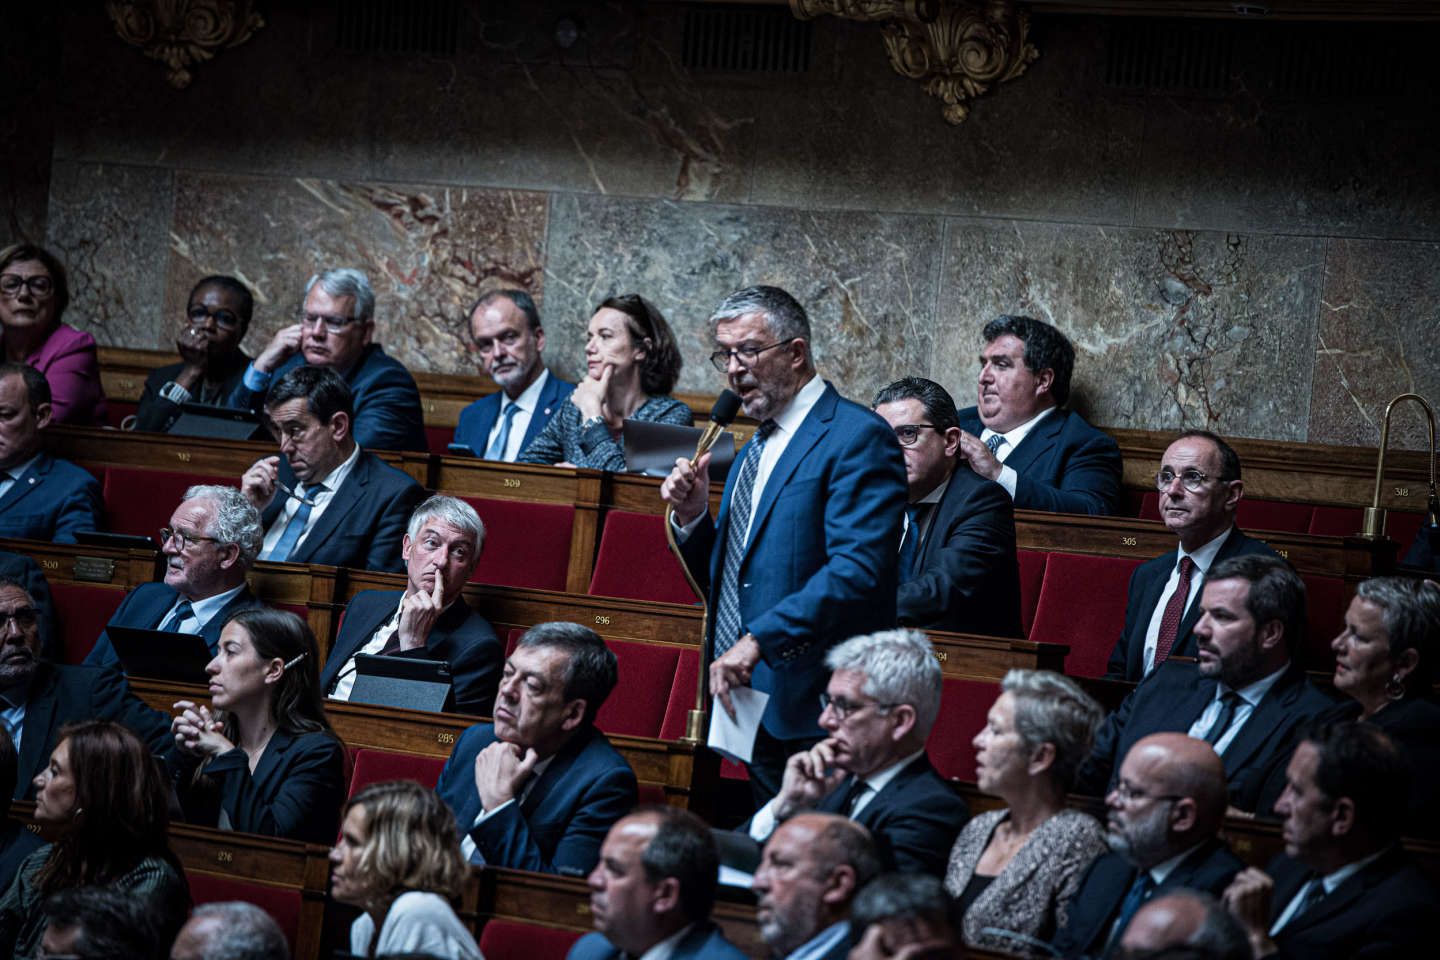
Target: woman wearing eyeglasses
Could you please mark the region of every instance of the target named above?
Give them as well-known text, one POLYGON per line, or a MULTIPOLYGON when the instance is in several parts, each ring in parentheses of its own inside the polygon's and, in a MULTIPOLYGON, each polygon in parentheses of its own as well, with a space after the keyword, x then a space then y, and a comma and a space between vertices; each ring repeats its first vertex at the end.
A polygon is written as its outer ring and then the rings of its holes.
POLYGON ((29 364, 44 374, 51 388, 51 422, 82 424, 103 424, 107 408, 99 371, 94 337, 60 321, 70 300, 65 270, 59 260, 43 248, 30 244, 15 244, 0 250, 0 339, 4 360, 29 364))
POLYGON ((601 303, 587 325, 586 359, 588 375, 579 382, 566 404, 517 458, 517 462, 552 464, 620 472, 627 469, 621 432, 625 419, 692 426, 693 417, 687 405, 668 396, 676 382, 683 363, 676 341, 664 317, 652 303, 635 293, 608 299, 601 303))
POLYGON ((180 803, 189 822, 245 832, 325 844, 333 842, 345 793, 343 749, 325 717, 318 679, 318 649, 309 627, 294 614, 259 607, 235 614, 222 631, 217 655, 207 667, 211 705, 177 701, 172 730, 178 750, 172 760, 180 803))

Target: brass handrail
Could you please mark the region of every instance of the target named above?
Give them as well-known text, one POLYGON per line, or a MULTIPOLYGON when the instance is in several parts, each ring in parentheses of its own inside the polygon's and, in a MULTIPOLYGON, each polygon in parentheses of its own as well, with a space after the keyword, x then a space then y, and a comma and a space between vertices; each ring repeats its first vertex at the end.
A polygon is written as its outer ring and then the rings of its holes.
POLYGON ((1428 425, 1429 453, 1429 480, 1426 524, 1432 527, 1440 526, 1440 499, 1437 495, 1436 470, 1435 416, 1431 405, 1421 395, 1406 392, 1391 399, 1385 408, 1377 462, 1375 483, 1371 507, 1364 508, 1362 528, 1358 536, 1369 539, 1380 539, 1384 537, 1387 511, 1380 506, 1392 413, 1396 405, 1403 401, 1410 400, 1419 404, 1425 412, 1428 425))

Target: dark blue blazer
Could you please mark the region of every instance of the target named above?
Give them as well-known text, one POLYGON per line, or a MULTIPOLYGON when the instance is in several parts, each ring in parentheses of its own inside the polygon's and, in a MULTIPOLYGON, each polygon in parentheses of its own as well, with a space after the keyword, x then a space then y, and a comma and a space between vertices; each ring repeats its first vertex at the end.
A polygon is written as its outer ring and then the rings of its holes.
POLYGON ((16 875, 23 860, 46 842, 41 837, 16 820, 4 819, 0 821, 0 885, 8 890, 16 875))
MULTIPOLYGON (((1053 944, 1065 956, 1108 956, 1107 948, 1113 926, 1123 903, 1138 875, 1134 866, 1117 853, 1104 853, 1092 863, 1069 907, 1067 924, 1057 931, 1053 944)), ((1153 891, 1151 899, 1181 889, 1199 890, 1219 897, 1237 873, 1245 867, 1222 840, 1212 839, 1191 851, 1153 891)))
POLYGON ((326 732, 292 733, 276 730, 251 774, 247 753, 237 747, 211 760, 201 771, 200 780, 195 779, 198 760, 173 750, 170 760, 181 805, 188 822, 208 826, 216 825, 222 808, 226 812, 235 831, 326 845, 334 844, 346 795, 344 747, 334 736, 326 732))
MULTIPOLYGON (((489 435, 500 413, 504 392, 498 391, 473 402, 461 411, 453 442, 467 445, 479 456, 483 458, 488 447, 489 435)), ((522 451, 537 437, 574 390, 575 385, 559 378, 551 371, 540 394, 537 408, 531 418, 523 440, 518 450, 522 451)))
MULTIPOLYGON (((166 433, 183 412, 181 406, 160 395, 161 389, 180 374, 185 365, 183 361, 155 369, 148 376, 135 415, 134 430, 166 433)), ((237 388, 242 386, 242 376, 251 359, 237 349, 230 361, 212 372, 218 375, 218 394, 211 403, 217 406, 227 401, 237 388)), ((201 402, 197 394, 191 402, 201 402)))
MULTIPOLYGON (((696 925, 676 946, 670 956, 672 960, 747 960, 747 955, 728 941, 718 927, 708 921, 696 925)), ((567 960, 623 960, 627 955, 597 931, 587 934, 574 944, 567 955, 567 960)))
MULTIPOLYGON (((140 585, 128 593, 108 624, 143 629, 157 629, 170 609, 178 602, 180 594, 162 581, 140 585)), ((220 634, 226 622, 235 614, 243 610, 262 607, 263 603, 250 592, 247 585, 202 627, 199 635, 204 639, 212 654, 217 651, 220 634)), ((120 668, 119 661, 107 632, 102 632, 94 646, 83 662, 86 666, 120 668)))
MULTIPOLYGON (((955 839, 969 818, 967 806, 956 790, 939 776, 926 756, 922 755, 908 765, 864 806, 854 820, 871 831, 887 869, 943 876, 955 839)), ((815 807, 818 812, 840 814, 847 793, 854 781, 854 776, 846 778, 815 807)))
MULTIPOLYGON (((411 513, 425 495, 424 490, 407 474, 386 464, 367 451, 362 450, 359 459, 305 539, 288 558, 290 562, 327 565, 374 571, 399 572, 404 569, 401 547, 411 513)), ((262 514, 262 524, 267 533, 283 512, 285 494, 280 490, 262 514)), ((280 457, 279 479, 293 489, 297 482, 287 459, 280 457)))
POLYGON ((1007 492, 999 484, 984 479, 962 466, 956 469, 933 517, 908 580, 903 572, 896 602, 899 622, 925 628, 1000 637, 1022 637, 1019 584, 1013 505, 1007 492))
MULTIPOLYGON (((1290 921, 1275 937, 1280 957, 1298 960, 1407 959, 1430 956, 1435 948, 1434 922, 1440 899, 1434 884, 1398 845, 1345 881, 1308 910, 1290 921)), ((1271 921, 1272 926, 1302 886, 1313 876, 1312 870, 1281 854, 1266 869, 1274 881, 1271 921)))
MULTIPOLYGON (((1146 632, 1165 585, 1178 559, 1178 548, 1143 564, 1134 571, 1129 583, 1125 625, 1109 659, 1105 678, 1138 682, 1143 676, 1144 650, 1146 632)), ((1237 556, 1251 554, 1278 556, 1266 543, 1248 537, 1236 527, 1232 527, 1215 558, 1215 563, 1237 556)), ((1197 642, 1192 632, 1201 612, 1197 594, 1192 599, 1178 629, 1172 654, 1194 658, 1197 654, 1197 642)), ((1192 595, 1204 585, 1192 575, 1192 595)))
MULTIPOLYGON (((362 448, 424 452, 428 450, 419 391, 413 376, 403 364, 386 354, 380 344, 368 344, 358 362, 344 377, 352 392, 354 412, 352 434, 362 448)), ((241 381, 229 397, 226 405, 253 410, 258 415, 262 414, 265 392, 252 392, 241 381)), ((305 363, 303 353, 296 353, 274 371, 272 384, 290 370, 305 363)))
POLYGON ((124 678, 118 671, 91 667, 62 665, 41 661, 34 676, 26 702, 17 768, 17 784, 13 799, 33 799, 33 778, 47 765, 61 728, 70 723, 92 720, 108 720, 123 723, 143 739, 153 752, 163 757, 173 749, 170 716, 150 708, 133 695, 124 678))
POLYGON ((496 740, 492 723, 470 727, 456 744, 440 775, 437 791, 454 813, 461 835, 468 833, 486 863, 494 866, 583 877, 598 863, 600 848, 610 827, 633 808, 637 801, 637 779, 626 761, 593 726, 579 730, 554 758, 521 804, 511 803, 477 827, 472 827, 481 809, 475 784, 474 765, 479 752, 496 740))
POLYGON ((0 537, 36 540, 70 544, 76 543, 76 532, 101 529, 103 512, 100 483, 86 470, 42 451, 27 472, 12 484, 0 501, 0 537))
POLYGON ((63 642, 55 625, 56 615, 48 583, 38 564, 31 558, 22 554, 0 550, 0 576, 11 580, 22 585, 35 603, 40 613, 41 654, 43 658, 59 662, 64 660, 63 642))
MULTIPOLYGON (((901 451, 890 427, 873 412, 842 398, 830 384, 787 445, 764 487, 739 573, 742 625, 757 638, 763 656, 752 673, 752 686, 771 695, 762 722, 778 740, 818 736, 819 697, 830 675, 823 662, 830 647, 852 636, 896 625, 897 556, 907 488, 901 451)), ((706 514, 682 546, 686 564, 708 593, 711 611, 717 608, 731 498, 738 469, 731 472, 716 521, 706 514)))
MULTIPOLYGON (((451 699, 445 709, 480 716, 491 716, 504 657, 503 647, 490 624, 460 597, 446 609, 437 620, 423 648, 394 655, 430 660, 443 660, 449 665, 452 681, 451 699)), ((327 696, 333 691, 344 666, 370 639, 377 629, 393 615, 405 591, 397 591, 362 591, 347 604, 340 634, 326 659, 321 679, 321 687, 327 696)))
MULTIPOLYGON (((1087 423, 1080 415, 1060 408, 1037 424, 1008 456, 1004 465, 1013 468, 1018 476, 1014 501, 1015 509, 1106 515, 1115 513, 1119 503, 1122 477, 1122 463, 1119 448, 1113 438, 1087 423)), ((960 428, 978 437, 984 428, 975 406, 959 412, 960 428)))
MULTIPOLYGON (((1201 677, 1196 663, 1167 660, 1139 685, 1102 724, 1091 756, 1082 767, 1074 792, 1097 796, 1107 793, 1126 754, 1137 741, 1153 732, 1186 732, 1214 698, 1218 680, 1201 677)), ((1293 729, 1331 706, 1332 701, 1311 684, 1300 667, 1293 662, 1251 714, 1222 756, 1229 786, 1231 804, 1244 811, 1256 812, 1261 798, 1266 774, 1279 753, 1291 750, 1293 729)))

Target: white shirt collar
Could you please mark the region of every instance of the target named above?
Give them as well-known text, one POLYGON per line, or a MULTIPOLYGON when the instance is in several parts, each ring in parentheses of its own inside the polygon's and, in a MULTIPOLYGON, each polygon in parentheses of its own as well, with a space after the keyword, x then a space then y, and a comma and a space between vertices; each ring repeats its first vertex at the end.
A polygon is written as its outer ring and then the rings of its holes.
POLYGON ((828 927, 791 953, 785 960, 811 960, 825 956, 834 946, 842 941, 849 933, 849 920, 842 920, 828 927))
POLYGON ((654 944, 641 955, 637 960, 670 960, 680 942, 694 927, 693 923, 687 925, 672 935, 654 944))
POLYGON ((917 758, 925 753, 924 747, 906 756, 877 772, 863 778, 865 782, 872 792, 877 794, 882 790, 906 767, 917 758))
POLYGON ((1182 545, 1178 545, 1176 563, 1178 569, 1179 560, 1188 556, 1202 575, 1206 574, 1233 528, 1233 524, 1224 530, 1221 534, 1192 552, 1187 552, 1182 545))
POLYGON ((245 588, 244 582, 229 590, 198 600, 190 601, 193 614, 202 628, 227 604, 245 588))
POLYGON ((1321 878, 1326 896, 1332 893, 1343 883, 1356 873, 1375 861, 1387 852, 1388 848, 1384 848, 1372 854, 1347 864, 1321 878))
POLYGON ((1206 842, 1202 841, 1197 844, 1166 860, 1154 865, 1147 871, 1152 881, 1157 887, 1162 884, 1180 863, 1206 842))
MULTIPOLYGON (((1038 423, 1057 409, 1055 406, 1051 406, 1025 422, 1003 433, 1007 443, 1012 448, 1017 447, 1038 423)), ((988 440, 990 436, 1002 433, 986 427, 982 431, 980 440, 988 440)))
MULTIPOLYGON (((325 487, 327 492, 331 494, 335 493, 348 477, 358 460, 362 448, 357 443, 349 456, 318 482, 325 487)), ((313 484, 305 486, 307 492, 313 489, 313 484)))
POLYGON ((778 429, 792 435, 803 422, 824 392, 827 384, 815 373, 811 378, 795 395, 787 406, 772 417, 778 429))
POLYGON ((10 468, 5 471, 17 482, 29 471, 41 454, 38 450, 37 453, 27 460, 10 468))
MULTIPOLYGON (((1253 708, 1259 704, 1281 677, 1290 668, 1288 662, 1282 668, 1240 689, 1235 692, 1253 708)), ((1216 690, 1216 699, 1220 699, 1227 688, 1223 683, 1218 683, 1216 690)))
POLYGON ((506 406, 512 403, 518 406, 527 413, 533 414, 539 403, 539 398, 548 380, 548 369, 543 366, 540 375, 517 397, 512 402, 502 391, 500 410, 502 414, 506 406))

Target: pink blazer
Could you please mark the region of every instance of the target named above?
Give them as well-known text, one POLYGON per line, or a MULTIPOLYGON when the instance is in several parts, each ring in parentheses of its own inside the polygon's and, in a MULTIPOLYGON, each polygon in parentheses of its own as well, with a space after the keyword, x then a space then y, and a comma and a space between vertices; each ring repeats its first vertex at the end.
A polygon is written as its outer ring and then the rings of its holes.
POLYGON ((107 406, 99 371, 96 343, 93 336, 62 322, 52 333, 38 351, 27 358, 27 362, 46 376, 52 392, 52 417, 54 422, 87 425, 101 425, 105 422, 107 406))

